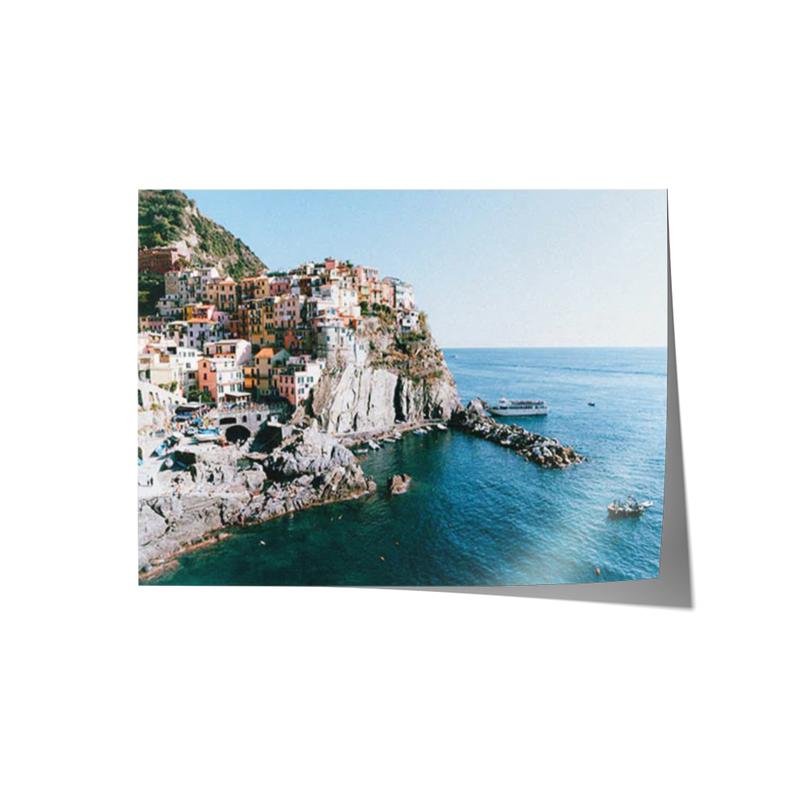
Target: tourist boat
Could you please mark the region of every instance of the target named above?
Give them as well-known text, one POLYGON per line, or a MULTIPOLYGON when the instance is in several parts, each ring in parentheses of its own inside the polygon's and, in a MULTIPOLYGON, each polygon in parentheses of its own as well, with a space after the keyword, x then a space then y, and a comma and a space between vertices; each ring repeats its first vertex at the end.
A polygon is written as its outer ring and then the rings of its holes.
POLYGON ((535 416, 548 414, 548 408, 546 402, 542 400, 516 400, 510 401, 502 397, 497 405, 487 407, 488 411, 493 415, 498 416, 535 416))
POLYGON ((645 510, 653 505, 653 501, 638 502, 633 496, 628 496, 627 500, 624 504, 620 503, 616 500, 608 506, 608 513, 610 518, 621 518, 637 516, 645 510))
POLYGON ((220 437, 220 432, 218 428, 209 428, 205 429, 199 429, 194 438, 199 442, 217 441, 220 437))

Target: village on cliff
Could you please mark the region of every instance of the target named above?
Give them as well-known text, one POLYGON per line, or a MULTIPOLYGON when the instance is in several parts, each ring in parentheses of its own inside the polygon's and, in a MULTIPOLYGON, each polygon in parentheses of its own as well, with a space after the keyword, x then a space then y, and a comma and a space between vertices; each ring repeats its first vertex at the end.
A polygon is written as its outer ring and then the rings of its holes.
MULTIPOLYGON (((360 366, 367 361, 367 346, 360 336, 365 315, 391 312, 399 332, 412 333, 419 329, 420 319, 411 285, 390 276, 381 280, 378 269, 327 259, 321 263, 307 262, 288 272, 263 272, 237 282, 214 266, 192 265, 178 247, 139 250, 139 271, 163 276, 165 293, 157 305, 157 315, 139 319, 138 373, 140 382, 183 396, 186 402, 199 401, 221 407, 252 402, 286 403, 293 407, 305 403, 328 361, 347 362, 360 366)), ((146 406, 145 398, 140 397, 140 406, 146 406)))
MULTIPOLYGON (((539 466, 560 469, 584 458, 555 440, 489 419, 478 399, 464 409, 442 354, 431 337, 424 314, 417 311, 412 286, 392 277, 381 280, 377 269, 327 259, 322 263, 306 263, 287 273, 263 272, 237 282, 214 266, 190 264, 176 247, 139 251, 139 270, 163 277, 165 293, 158 302, 156 315, 139 319, 139 570, 148 574, 174 564, 175 554, 231 535, 218 532, 228 526, 258 523, 308 507, 355 498, 376 491, 376 483, 363 471, 355 447, 366 444, 374 450, 410 431, 446 430, 450 426, 510 448, 539 466)), ((408 490, 412 475, 393 475, 387 488, 392 494, 408 490)))

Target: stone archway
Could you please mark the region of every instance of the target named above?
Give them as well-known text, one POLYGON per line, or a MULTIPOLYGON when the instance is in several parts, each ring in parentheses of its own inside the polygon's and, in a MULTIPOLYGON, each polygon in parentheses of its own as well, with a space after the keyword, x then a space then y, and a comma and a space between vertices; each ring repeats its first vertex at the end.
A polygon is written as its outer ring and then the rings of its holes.
POLYGON ((233 425, 225 430, 225 437, 228 442, 235 443, 243 442, 250 438, 251 432, 248 428, 242 425, 233 425))

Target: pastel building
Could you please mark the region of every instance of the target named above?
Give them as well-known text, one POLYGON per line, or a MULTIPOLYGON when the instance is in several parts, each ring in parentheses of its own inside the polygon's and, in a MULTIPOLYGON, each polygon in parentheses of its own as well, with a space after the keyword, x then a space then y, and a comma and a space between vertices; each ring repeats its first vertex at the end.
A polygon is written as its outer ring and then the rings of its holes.
POLYGON ((395 307, 395 286, 391 279, 383 279, 380 284, 381 294, 380 304, 388 306, 395 307))
POLYGON ((405 309, 398 313, 397 320, 400 331, 405 333, 415 331, 419 329, 419 313, 416 309, 406 310, 405 309))
POLYGON ((240 326, 239 330, 242 337, 251 341, 254 346, 270 345, 274 343, 275 339, 276 316, 275 299, 271 297, 265 297, 246 301, 241 305, 239 316, 240 326))
POLYGON ((392 285, 394 294, 394 301, 389 304, 396 308, 405 308, 410 309, 415 307, 414 291, 412 286, 396 278, 384 278, 383 285, 392 285))
POLYGON ((159 299, 156 306, 158 314, 163 320, 174 320, 182 318, 183 314, 179 295, 175 294, 166 294, 159 299))
POLYGON ((305 297, 298 295, 285 294, 275 299, 275 321, 276 327, 287 328, 295 327, 301 324, 303 310, 305 302, 305 297))
POLYGON ((206 302, 225 312, 232 313, 236 312, 238 308, 240 291, 235 281, 230 277, 211 279, 205 284, 204 291, 204 297, 206 302))
POLYGON ((286 275, 280 274, 282 275, 271 275, 269 278, 269 292, 271 297, 277 297, 281 295, 290 293, 291 283, 290 278, 286 275))
POLYGON ((252 358, 252 347, 249 341, 238 339, 225 339, 205 344, 204 349, 204 354, 209 357, 222 356, 227 356, 232 357, 237 365, 241 365, 248 361, 252 358))
POLYGON ((353 269, 356 280, 358 286, 365 286, 372 282, 375 282, 379 280, 379 271, 378 269, 366 266, 358 266, 353 269))
POLYGON ((223 332, 218 329, 218 323, 205 317, 194 317, 187 320, 183 335, 179 341, 181 346, 203 350, 206 343, 216 341, 223 338, 223 332))
POLYGON ((308 400, 312 390, 321 376, 325 363, 323 359, 311 360, 310 356, 297 356, 288 359, 286 366, 278 371, 277 378, 277 392, 291 404, 297 406, 308 400))
POLYGON ((343 360, 360 366, 366 363, 367 351, 362 341, 359 340, 352 325, 348 325, 344 319, 338 317, 332 320, 320 321, 316 327, 316 350, 318 357, 329 362, 333 360, 343 360))
POLYGON ((271 295, 270 278, 264 274, 256 276, 243 278, 241 282, 241 294, 242 300, 260 299, 271 295))
POLYGON ((244 370, 242 365, 236 364, 235 357, 228 355, 212 356, 202 356, 198 362, 198 388, 201 394, 206 390, 215 402, 235 402, 245 397, 244 386, 244 370))

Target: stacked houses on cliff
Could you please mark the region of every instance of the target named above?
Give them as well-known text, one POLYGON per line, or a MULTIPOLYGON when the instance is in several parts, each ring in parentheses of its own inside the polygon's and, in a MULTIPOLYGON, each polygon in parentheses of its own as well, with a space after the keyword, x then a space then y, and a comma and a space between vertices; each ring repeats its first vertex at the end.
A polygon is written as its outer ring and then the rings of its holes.
POLYGON ((212 266, 192 266, 175 251, 139 251, 139 269, 164 276, 164 295, 158 302, 156 315, 139 319, 139 378, 179 392, 189 400, 200 399, 218 404, 282 399, 296 406, 306 401, 328 362, 364 364, 368 353, 359 332, 363 329, 364 315, 390 309, 401 332, 414 332, 420 324, 412 286, 396 278, 382 278, 375 268, 327 259, 321 263, 308 262, 287 273, 265 271, 237 282, 212 266))

